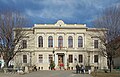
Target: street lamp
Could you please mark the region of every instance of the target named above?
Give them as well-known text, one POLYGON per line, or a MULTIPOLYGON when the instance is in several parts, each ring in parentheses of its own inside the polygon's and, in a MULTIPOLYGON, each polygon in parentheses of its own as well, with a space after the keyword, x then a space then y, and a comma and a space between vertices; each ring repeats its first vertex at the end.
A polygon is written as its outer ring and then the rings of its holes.
POLYGON ((54 63, 55 61, 55 51, 53 49, 54 59, 54 63))

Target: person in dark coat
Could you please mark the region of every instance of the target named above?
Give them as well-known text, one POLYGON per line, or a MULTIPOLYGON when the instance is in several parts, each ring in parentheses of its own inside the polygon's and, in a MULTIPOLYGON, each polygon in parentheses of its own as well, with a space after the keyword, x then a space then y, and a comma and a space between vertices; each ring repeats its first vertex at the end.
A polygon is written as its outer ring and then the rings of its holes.
POLYGON ((77 63, 76 68, 76 74, 78 74, 79 69, 79 65, 77 63))
POLYGON ((81 73, 81 67, 79 65, 78 73, 81 73))
POLYGON ((83 73, 85 73, 85 69, 83 65, 81 65, 81 73, 85 74, 83 73))

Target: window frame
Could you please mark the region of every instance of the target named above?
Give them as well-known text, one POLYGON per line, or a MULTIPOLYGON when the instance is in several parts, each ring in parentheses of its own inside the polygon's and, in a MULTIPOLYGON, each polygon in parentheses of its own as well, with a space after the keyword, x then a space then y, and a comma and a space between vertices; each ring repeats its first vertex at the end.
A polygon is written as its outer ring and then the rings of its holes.
POLYGON ((64 37, 60 36, 58 38, 58 46, 59 48, 63 47, 63 38, 64 37))
POLYGON ((22 49, 28 48, 27 47, 27 40, 22 40, 22 49))
POLYGON ((27 55, 23 55, 23 63, 27 63, 28 62, 27 59, 27 55))
POLYGON ((52 60, 53 62, 53 55, 51 54, 49 54, 49 62, 50 64, 52 60))
POLYGON ((69 54, 69 63, 73 63, 73 55, 71 54, 69 54))
POLYGON ((79 63, 83 63, 83 56, 84 55, 80 54, 79 53, 78 58, 79 63))
POLYGON ((99 48, 99 40, 95 39, 94 42, 94 47, 95 49, 99 48))
POLYGON ((73 38, 74 37, 70 36, 68 38, 68 48, 73 48, 73 38))
POLYGON ((99 59, 99 56, 98 55, 94 55, 94 63, 98 63, 99 59))
POLYGON ((83 46, 83 37, 82 36, 78 36, 78 48, 84 47, 83 46))
POLYGON ((39 63, 43 63, 43 54, 39 54, 38 57, 38 61, 39 63))
POLYGON ((38 47, 41 47, 39 48, 43 47, 43 38, 44 37, 40 36, 38 38, 38 47))
POLYGON ((54 37, 50 36, 48 38, 48 45, 49 49, 51 47, 53 47, 53 38, 54 37))

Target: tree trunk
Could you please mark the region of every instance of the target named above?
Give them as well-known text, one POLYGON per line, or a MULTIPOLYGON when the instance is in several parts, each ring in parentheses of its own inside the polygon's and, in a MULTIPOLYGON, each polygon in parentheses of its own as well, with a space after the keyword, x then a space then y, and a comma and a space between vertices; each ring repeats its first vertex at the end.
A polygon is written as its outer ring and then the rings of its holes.
POLYGON ((110 73, 112 70, 112 57, 110 57, 110 73))
POLYGON ((9 64, 10 59, 11 61, 11 56, 8 60, 8 58, 4 59, 5 64, 4 65, 5 68, 7 68, 9 64))

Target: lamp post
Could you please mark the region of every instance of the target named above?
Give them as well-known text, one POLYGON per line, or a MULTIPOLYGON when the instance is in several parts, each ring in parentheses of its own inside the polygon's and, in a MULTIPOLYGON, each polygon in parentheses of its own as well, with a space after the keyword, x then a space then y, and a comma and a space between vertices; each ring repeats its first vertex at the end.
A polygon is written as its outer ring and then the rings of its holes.
POLYGON ((53 49, 54 61, 55 63, 55 51, 53 49))
POLYGON ((88 66, 90 66, 90 54, 88 57, 88 66))

